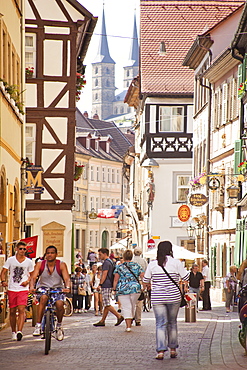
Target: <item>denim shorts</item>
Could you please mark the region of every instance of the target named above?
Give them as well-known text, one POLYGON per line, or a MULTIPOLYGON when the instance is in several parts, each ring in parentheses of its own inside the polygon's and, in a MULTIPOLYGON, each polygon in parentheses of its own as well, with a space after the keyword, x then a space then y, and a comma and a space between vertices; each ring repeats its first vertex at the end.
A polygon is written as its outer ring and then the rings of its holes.
MULTIPOLYGON (((54 304, 55 304, 55 302, 59 300, 64 301, 65 301, 66 295, 66 294, 61 291, 62 292, 52 293, 51 296, 51 303, 54 304)), ((46 295, 47 295, 47 288, 45 287, 40 287, 39 286, 38 291, 36 294, 37 299, 40 300, 41 296, 46 295)), ((57 290, 61 289, 59 288, 55 289, 57 290)))

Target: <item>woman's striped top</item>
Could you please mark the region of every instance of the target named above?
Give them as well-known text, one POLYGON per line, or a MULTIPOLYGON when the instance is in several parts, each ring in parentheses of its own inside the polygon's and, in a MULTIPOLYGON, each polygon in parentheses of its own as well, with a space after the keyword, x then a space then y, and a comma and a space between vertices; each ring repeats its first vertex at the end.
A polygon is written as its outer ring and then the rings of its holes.
MULTIPOLYGON (((157 260, 150 262, 146 270, 143 280, 144 283, 151 283, 151 301, 152 305, 168 303, 178 303, 181 299, 181 295, 177 287, 169 278, 160 266, 158 265, 157 260)), ((189 280, 189 272, 185 269, 180 261, 169 256, 167 256, 167 260, 165 268, 171 277, 179 284, 179 279, 185 280, 189 280)))

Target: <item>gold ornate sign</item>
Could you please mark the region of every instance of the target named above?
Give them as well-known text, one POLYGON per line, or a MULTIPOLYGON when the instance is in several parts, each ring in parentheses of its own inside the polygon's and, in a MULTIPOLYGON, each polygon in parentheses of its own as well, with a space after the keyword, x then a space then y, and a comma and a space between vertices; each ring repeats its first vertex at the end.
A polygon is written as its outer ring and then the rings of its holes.
POLYGON ((179 220, 183 222, 187 222, 189 219, 191 214, 190 209, 187 205, 183 205, 179 207, 178 212, 178 216, 179 220))
POLYGON ((203 194, 199 193, 195 193, 190 196, 189 201, 192 206, 195 206, 200 207, 204 205, 208 202, 208 198, 203 194))

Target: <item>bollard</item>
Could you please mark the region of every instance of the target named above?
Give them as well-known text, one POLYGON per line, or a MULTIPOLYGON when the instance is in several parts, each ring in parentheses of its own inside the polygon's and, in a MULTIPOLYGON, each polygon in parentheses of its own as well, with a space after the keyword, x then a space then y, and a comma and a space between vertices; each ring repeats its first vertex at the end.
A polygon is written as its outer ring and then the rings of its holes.
POLYGON ((187 306, 185 306, 185 322, 190 322, 188 323, 195 322, 196 322, 196 318, 197 300, 196 293, 187 293, 185 294, 185 298, 187 301, 187 306))

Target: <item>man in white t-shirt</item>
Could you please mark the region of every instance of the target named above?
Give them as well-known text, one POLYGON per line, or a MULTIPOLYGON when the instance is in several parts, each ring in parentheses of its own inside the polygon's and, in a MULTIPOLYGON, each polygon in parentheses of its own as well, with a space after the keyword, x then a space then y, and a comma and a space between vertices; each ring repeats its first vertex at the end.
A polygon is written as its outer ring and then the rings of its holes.
POLYGON ((30 273, 34 270, 32 261, 25 256, 26 248, 26 243, 20 241, 16 246, 16 255, 8 258, 4 265, 0 275, 1 283, 3 287, 8 287, 8 294, 10 313, 10 323, 12 331, 12 340, 20 341, 23 337, 22 330, 24 325, 25 317, 25 308, 27 304, 27 301, 29 290, 30 273), (9 282, 7 285, 6 278, 6 274, 9 269, 9 282), (18 319, 15 317, 18 309, 18 319))

